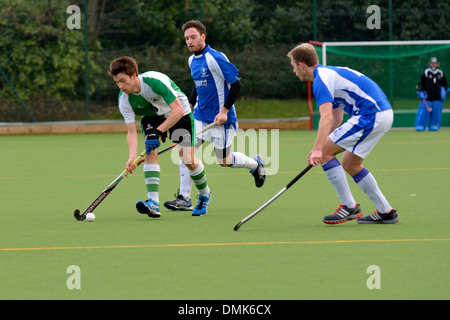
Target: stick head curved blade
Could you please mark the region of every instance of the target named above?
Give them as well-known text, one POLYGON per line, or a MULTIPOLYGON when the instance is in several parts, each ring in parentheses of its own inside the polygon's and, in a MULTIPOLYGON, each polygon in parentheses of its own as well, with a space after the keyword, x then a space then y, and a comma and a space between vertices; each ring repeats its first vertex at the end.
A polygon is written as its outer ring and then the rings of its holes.
POLYGON ((81 221, 85 219, 85 215, 81 215, 80 212, 79 208, 78 210, 77 208, 74 212, 74 216, 76 220, 81 221))

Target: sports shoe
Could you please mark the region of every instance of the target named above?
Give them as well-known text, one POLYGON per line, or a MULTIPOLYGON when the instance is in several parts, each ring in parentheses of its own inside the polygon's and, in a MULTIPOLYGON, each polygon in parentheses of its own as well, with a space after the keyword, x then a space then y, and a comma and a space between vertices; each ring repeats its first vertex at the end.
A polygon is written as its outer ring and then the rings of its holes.
POLYGON ((160 205, 151 199, 146 200, 148 201, 143 201, 141 200, 136 203, 136 210, 142 214, 147 214, 149 217, 154 218, 158 218, 161 216, 160 211, 160 205))
POLYGON ((358 224, 394 224, 399 222, 400 220, 395 209, 391 209, 388 213, 381 213, 377 210, 371 214, 367 216, 357 219, 358 224))
POLYGON ((195 208, 192 213, 192 216, 202 216, 206 214, 208 210, 209 204, 210 199, 211 201, 211 194, 207 195, 209 196, 201 195, 199 195, 198 198, 199 200, 195 208))
POLYGON ((339 208, 331 215, 323 217, 323 222, 327 224, 337 224, 352 220, 359 218, 363 216, 363 214, 361 211, 359 204, 357 204, 352 208, 350 208, 344 205, 340 204, 339 208))
POLYGON ((425 127, 423 126, 417 126, 416 129, 416 131, 425 131, 425 127))
POLYGON ((185 200, 183 196, 178 192, 174 195, 176 199, 172 201, 165 201, 164 206, 168 209, 175 211, 192 211, 193 209, 192 203, 191 199, 185 200))
POLYGON ((257 161, 258 165, 256 169, 248 171, 254 176, 255 181, 255 185, 259 188, 262 187, 265 181, 266 175, 264 167, 264 158, 259 154, 257 154, 253 159, 257 161))
POLYGON ((440 127, 439 126, 433 125, 432 127, 431 125, 428 129, 428 131, 439 131, 440 127))

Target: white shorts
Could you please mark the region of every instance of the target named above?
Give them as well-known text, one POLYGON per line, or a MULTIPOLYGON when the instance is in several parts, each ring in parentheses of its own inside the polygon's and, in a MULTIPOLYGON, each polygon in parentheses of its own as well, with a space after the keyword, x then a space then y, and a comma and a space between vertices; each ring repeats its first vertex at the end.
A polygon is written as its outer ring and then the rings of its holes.
POLYGON ((347 150, 364 159, 368 156, 383 135, 391 129, 393 121, 393 113, 392 109, 379 112, 373 114, 354 116, 349 119, 342 125, 331 133, 329 137, 335 144, 347 150))
MULTIPOLYGON (((213 127, 198 135, 197 134, 197 138, 204 140, 209 141, 213 144, 214 148, 220 150, 230 147, 236 134, 238 128, 238 124, 236 121, 235 123, 216 126, 213 127)), ((197 133, 209 124, 195 119, 195 129, 197 133)))

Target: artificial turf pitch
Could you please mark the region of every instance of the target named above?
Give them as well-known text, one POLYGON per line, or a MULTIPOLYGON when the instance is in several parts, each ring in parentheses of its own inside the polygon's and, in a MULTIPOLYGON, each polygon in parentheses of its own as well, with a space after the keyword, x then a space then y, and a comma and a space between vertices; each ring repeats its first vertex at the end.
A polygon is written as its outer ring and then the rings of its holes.
MULTIPOLYGON (((354 221, 338 225, 325 225, 321 219, 339 207, 338 199, 320 167, 314 168, 271 205, 236 232, 233 228, 236 223, 259 207, 281 189, 307 165, 306 159, 315 139, 315 131, 281 131, 271 150, 279 155, 277 174, 268 175, 265 185, 260 189, 255 188, 252 176, 244 169, 231 169, 206 164, 206 173, 213 196, 208 215, 201 217, 192 217, 189 212, 171 212, 162 207, 162 218, 152 219, 138 213, 135 208, 135 202, 146 198, 142 168, 123 180, 95 211, 96 221, 91 223, 74 220, 73 211, 77 208, 83 211, 123 169, 128 153, 124 134, 25 135, 0 137, 0 192, 1 196, 0 299, 83 299, 222 300, 381 299, 450 299, 449 253, 450 243, 449 227, 450 129, 442 129, 438 132, 416 132, 412 130, 391 130, 380 142, 365 162, 365 166, 373 173, 389 202, 398 211, 400 223, 393 225, 359 225, 354 221), (72 265, 79 266, 80 273, 77 279, 80 289, 68 289, 68 279, 73 275, 68 269, 72 265), (378 278, 374 279, 370 266, 378 266, 378 278), (379 288, 369 289, 371 281, 377 281, 379 288)), ((171 154, 161 155, 160 201, 172 200, 179 184, 178 165, 173 163, 171 154)), ((371 202, 349 177, 349 184, 365 215, 375 210, 371 202)), ((195 187, 192 194, 196 204, 195 187)))

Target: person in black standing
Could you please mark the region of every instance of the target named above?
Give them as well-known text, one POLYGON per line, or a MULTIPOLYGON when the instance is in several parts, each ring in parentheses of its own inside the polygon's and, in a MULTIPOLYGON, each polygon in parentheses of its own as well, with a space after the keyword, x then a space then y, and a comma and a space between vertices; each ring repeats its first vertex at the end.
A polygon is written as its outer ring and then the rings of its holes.
POLYGON ((418 111, 416 117, 415 126, 417 131, 425 131, 428 123, 428 131, 438 131, 441 125, 442 111, 448 87, 447 80, 442 70, 438 69, 439 65, 439 62, 436 57, 432 57, 429 62, 429 68, 427 68, 421 76, 419 84, 417 86, 417 91, 418 95, 421 100, 419 104, 418 111))

